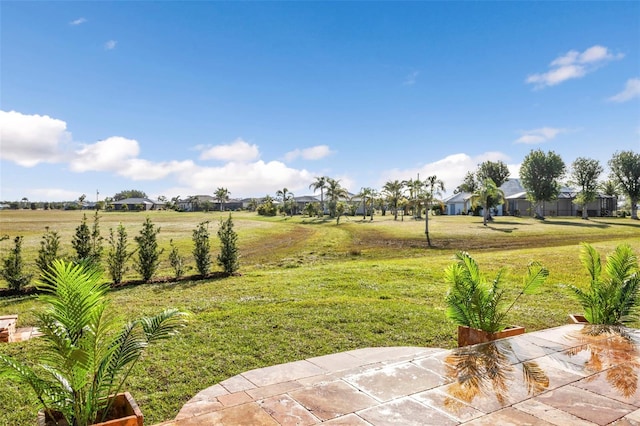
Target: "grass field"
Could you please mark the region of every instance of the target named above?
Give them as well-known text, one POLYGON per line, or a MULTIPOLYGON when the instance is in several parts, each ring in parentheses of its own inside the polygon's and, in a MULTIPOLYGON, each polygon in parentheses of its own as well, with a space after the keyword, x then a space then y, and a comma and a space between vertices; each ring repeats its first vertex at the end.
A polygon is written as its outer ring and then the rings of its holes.
MULTIPOLYGON (((566 323, 567 314, 580 311, 564 284, 586 285, 586 275, 578 260, 579 242, 591 242, 603 255, 625 241, 640 255, 640 222, 628 219, 600 218, 584 221, 573 218, 550 218, 543 222, 528 218, 501 217, 485 228, 480 217, 446 216, 430 217, 430 232, 434 248, 427 248, 423 223, 410 219, 394 222, 392 216, 376 216, 373 221, 350 217, 336 226, 335 221, 295 217, 262 218, 253 213, 233 213, 241 255, 241 276, 201 281, 138 285, 111 291, 112 308, 126 319, 157 312, 166 307, 175 307, 193 313, 185 331, 176 338, 151 348, 127 382, 145 415, 147 425, 174 417, 181 406, 198 391, 246 370, 362 347, 412 345, 450 348, 455 345, 456 326, 445 317, 443 272, 457 250, 469 250, 488 276, 504 268, 514 296, 529 261, 538 259, 550 269, 549 281, 536 295, 524 296, 510 314, 510 320, 533 331, 566 323)), ((0 216, 0 235, 24 235, 24 255, 35 274, 33 261, 46 225, 61 234, 65 255, 72 255, 70 240, 84 213, 78 212, 26 211, 1 211, 0 216)), ((202 220, 211 220, 212 254, 217 255, 216 228, 226 213, 181 213, 160 211, 148 214, 161 229, 159 244, 167 249, 172 238, 193 266, 191 232, 202 220)), ((0 425, 33 424, 37 407, 29 393, 0 378, 0 400, 4 408, 0 416, 0 425)), ((19 326, 33 325, 40 304, 32 297, 0 299, 0 314, 19 313, 19 326)), ((147 214, 143 213, 104 213, 99 220, 103 236, 121 221, 127 228, 131 244, 147 214)), ((41 342, 37 340, 0 346, 0 352, 36 362, 41 342)), ((159 275, 171 276, 166 250, 159 275)), ((11 239, 0 243, 2 256, 12 245, 11 239)), ((131 271, 126 279, 138 279, 131 271)))

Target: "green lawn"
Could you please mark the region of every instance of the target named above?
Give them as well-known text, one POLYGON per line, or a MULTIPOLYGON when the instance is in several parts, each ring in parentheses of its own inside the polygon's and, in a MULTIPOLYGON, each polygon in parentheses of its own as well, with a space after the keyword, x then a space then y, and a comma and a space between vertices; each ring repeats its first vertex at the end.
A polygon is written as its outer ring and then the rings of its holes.
MULTIPOLYGON (((504 266, 514 295, 529 261, 538 260, 550 268, 550 279, 537 295, 524 296, 510 315, 512 321, 533 330, 565 324, 569 313, 580 311, 563 284, 586 284, 586 273, 578 262, 579 242, 591 242, 603 255, 622 242, 629 242, 640 255, 640 222, 624 219, 606 218, 586 221, 573 218, 550 218, 543 222, 528 218, 499 217, 487 228, 479 217, 441 216, 429 218, 433 249, 426 246, 424 223, 410 219, 394 222, 392 216, 375 216, 373 222, 352 216, 335 226, 335 221, 295 217, 262 218, 252 213, 233 213, 241 254, 241 276, 205 281, 141 285, 121 288, 111 293, 112 306, 124 319, 155 313, 168 306, 192 312, 188 328, 178 337, 151 348, 129 379, 128 387, 142 408, 148 425, 174 417, 181 406, 198 391, 246 370, 362 347, 412 345, 450 348, 455 345, 456 326, 445 318, 443 272, 456 250, 469 250, 486 274, 494 274, 504 266)), ((82 212, 2 211, 0 215, 0 235, 25 235, 24 250, 30 269, 33 263, 45 225, 61 233, 65 254, 71 255, 71 238, 81 219, 82 212)), ((218 252, 215 231, 223 213, 150 212, 151 220, 161 227, 160 244, 167 249, 172 238, 193 266, 191 232, 200 221, 211 220, 213 256, 218 252)), ((37 407, 29 393, 0 378, 0 399, 3 403, 0 424, 33 424, 37 407)), ((19 313, 19 326, 31 325, 40 306, 32 297, 0 300, 0 314, 19 313)), ((103 213, 100 224, 103 235, 121 222, 126 226, 132 244, 146 213, 103 213)), ((0 352, 35 361, 41 342, 35 341, 0 346, 0 352)), ((166 250, 159 275, 171 276, 166 250)), ((3 256, 13 243, 10 239, 1 243, 3 256)), ((131 271, 126 279, 139 278, 131 271)))

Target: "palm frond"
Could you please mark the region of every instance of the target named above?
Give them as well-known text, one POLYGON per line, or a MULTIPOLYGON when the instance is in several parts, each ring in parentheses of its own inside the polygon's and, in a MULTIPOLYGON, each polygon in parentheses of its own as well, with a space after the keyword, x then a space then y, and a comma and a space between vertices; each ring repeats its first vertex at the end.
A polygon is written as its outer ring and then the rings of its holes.
POLYGON ((588 243, 582 243, 582 247, 579 258, 582 263, 585 267, 589 273, 592 281, 596 281, 600 276, 602 268, 601 265, 601 261, 599 253, 588 243))
POLYGON ((166 339, 176 334, 178 330, 186 325, 186 318, 187 314, 176 309, 168 309, 155 316, 151 317, 142 317, 139 321, 142 326, 146 336, 147 341, 150 343, 154 342, 158 340, 166 339))

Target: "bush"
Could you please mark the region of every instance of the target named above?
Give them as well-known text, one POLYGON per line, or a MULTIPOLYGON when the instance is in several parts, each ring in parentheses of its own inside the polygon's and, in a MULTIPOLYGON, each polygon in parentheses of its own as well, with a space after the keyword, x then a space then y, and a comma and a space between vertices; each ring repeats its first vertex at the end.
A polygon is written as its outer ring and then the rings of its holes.
POLYGON ((185 261, 183 256, 179 252, 177 247, 173 244, 173 240, 170 240, 170 244, 171 250, 169 257, 170 264, 174 271, 174 275, 176 279, 180 279, 184 275, 185 269, 185 261))
POLYGON ((194 246, 193 253, 196 264, 196 267, 200 275, 204 276, 208 274, 210 270, 211 264, 209 233, 207 227, 209 221, 204 221, 199 224, 193 232, 193 238, 194 246))
POLYGON ((40 247, 38 251, 38 256, 36 259, 36 264, 41 272, 41 276, 46 280, 46 278, 52 271, 52 264, 58 257, 58 252, 60 245, 60 237, 56 231, 50 231, 48 227, 46 227, 46 232, 43 236, 40 242, 40 247))
POLYGON ((107 260, 107 265, 110 276, 115 284, 119 284, 122 280, 124 275, 128 269, 126 265, 127 260, 134 254, 128 251, 128 246, 127 235, 125 227, 120 222, 115 235, 112 228, 110 229, 109 240, 109 250, 107 260))
POLYGON ((24 264, 21 251, 22 240, 23 236, 17 236, 14 240, 14 247, 10 252, 3 260, 3 267, 0 271, 0 276, 6 280, 10 289, 19 291, 29 284, 32 276, 23 272, 24 264))
POLYGON ((239 269, 239 254, 237 246, 237 234, 233 229, 233 222, 230 214, 226 220, 221 220, 218 232, 218 236, 220 240, 221 250, 217 258, 218 263, 227 275, 231 275, 239 269))
POLYGON ((139 235, 134 238, 138 246, 138 257, 135 268, 141 275, 144 282, 149 282, 157 270, 159 263, 159 258, 162 251, 158 248, 157 235, 160 231, 160 228, 155 226, 151 221, 149 217, 147 217, 139 234, 139 235))
POLYGON ((259 215, 266 216, 275 216, 277 212, 277 209, 271 201, 267 201, 259 205, 256 210, 259 215))

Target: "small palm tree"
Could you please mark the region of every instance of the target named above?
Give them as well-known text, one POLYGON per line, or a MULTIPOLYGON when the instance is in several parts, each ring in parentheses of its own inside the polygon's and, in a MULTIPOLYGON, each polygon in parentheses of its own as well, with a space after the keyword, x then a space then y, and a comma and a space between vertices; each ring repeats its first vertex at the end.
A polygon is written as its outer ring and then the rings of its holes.
POLYGON ((640 303, 640 270, 638 266, 638 259, 629 244, 621 244, 607 258, 607 262, 604 268, 606 275, 602 275, 603 270, 600 255, 591 245, 584 243, 580 255, 580 260, 588 271, 590 276, 589 290, 585 290, 573 285, 568 285, 584 309, 584 316, 592 324, 618 325, 633 321, 637 315, 635 309, 640 303))
POLYGON ((215 198, 220 204, 220 211, 224 211, 224 204, 228 201, 230 197, 230 193, 228 189, 226 188, 220 187, 218 188, 217 188, 214 194, 215 198))
POLYGON ((340 180, 333 179, 331 178, 327 178, 327 188, 326 193, 329 200, 329 207, 330 215, 332 218, 336 217, 337 212, 336 210, 339 201, 348 198, 348 193, 346 189, 340 185, 340 180))
POLYGON ((290 206, 290 216, 293 216, 293 204, 294 206, 293 200, 294 194, 291 192, 285 187, 283 189, 276 191, 276 197, 282 200, 283 205, 283 209, 286 215, 287 204, 288 205, 290 206))
POLYGON ((427 177, 424 184, 427 190, 424 192, 425 198, 426 211, 425 226, 425 231, 427 242, 429 247, 431 247, 431 244, 429 232, 429 213, 430 207, 434 200, 436 200, 436 196, 441 196, 443 190, 445 192, 444 182, 435 175, 427 177))
POLYGON ((309 185, 309 189, 313 189, 314 193, 320 188, 320 211, 318 215, 319 217, 323 216, 325 211, 324 198, 324 190, 327 185, 327 181, 328 177, 324 176, 319 177, 315 177, 315 181, 309 185))
POLYGON ((127 377, 145 349, 150 343, 170 337, 184 324, 184 313, 171 309, 152 317, 146 317, 127 323, 121 329, 113 314, 106 310, 108 303, 106 294, 110 286, 102 281, 100 272, 85 266, 57 260, 52 265, 52 271, 38 287, 45 292, 38 298, 48 304, 48 309, 38 315, 38 326, 47 345, 41 356, 42 364, 33 368, 4 355, 0 355, 0 376, 6 376, 30 386, 48 417, 53 418, 53 412, 60 412, 71 426, 81 426, 104 421, 113 400, 110 396, 119 393, 127 377))
POLYGON ((394 212, 394 220, 397 220, 398 212, 398 205, 403 196, 404 192, 404 183, 400 181, 396 180, 386 182, 383 188, 383 193, 388 201, 390 202, 394 212))
POLYGON ((490 206, 503 202, 505 196, 503 191, 499 189, 491 178, 486 178, 478 189, 471 197, 471 202, 473 207, 481 206, 483 209, 483 225, 487 227, 487 222, 491 220, 490 211, 490 206))
POLYGON ((500 286, 502 271, 500 271, 494 280, 490 284, 481 274, 477 263, 468 252, 459 252, 455 255, 458 261, 452 264, 446 269, 445 278, 451 285, 446 298, 447 308, 446 312, 447 316, 458 324, 482 330, 491 333, 499 332, 506 327, 504 320, 519 298, 524 294, 530 294, 546 281, 548 270, 536 262, 529 263, 527 274, 523 280, 523 288, 511 304, 507 307, 504 300, 505 292, 500 286))

